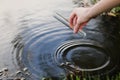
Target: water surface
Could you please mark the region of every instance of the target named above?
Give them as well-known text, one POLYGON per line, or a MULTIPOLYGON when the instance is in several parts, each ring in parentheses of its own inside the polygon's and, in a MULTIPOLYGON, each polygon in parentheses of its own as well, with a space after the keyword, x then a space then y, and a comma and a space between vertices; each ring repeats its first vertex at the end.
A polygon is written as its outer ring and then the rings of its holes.
MULTIPOLYGON (((50 27, 53 28, 56 26, 55 25, 62 24, 60 23, 54 24, 54 23, 54 22, 58 22, 51 16, 53 16, 55 11, 59 11, 60 12, 66 16, 68 17, 69 15, 69 13, 72 9, 74 7, 72 3, 72 0, 68 1, 69 0, 19 0, 0 0, 0 70, 3 70, 4 68, 8 68, 9 71, 7 72, 10 74, 5 75, 9 77, 8 78, 12 78, 16 77, 16 72, 21 70, 18 64, 19 64, 17 60, 16 61, 16 57, 15 48, 12 46, 15 46, 15 42, 18 43, 21 39, 21 34, 23 38, 24 36, 24 40, 22 41, 26 41, 26 44, 30 44, 30 46, 36 47, 33 45, 39 43, 39 37, 41 36, 38 36, 42 28, 40 27, 42 26, 46 27, 47 25, 50 26, 54 26, 54 27, 50 27), (34 42, 34 44, 31 43, 34 42), (16 41, 17 39, 17 42, 16 41), (35 41, 36 40, 38 41, 35 41)), ((46 33, 47 28, 43 28, 45 29, 45 33, 44 31, 43 35, 48 33, 46 33)), ((49 41, 53 39, 47 40, 49 39, 44 39, 42 40, 49 41)), ((3 78, 7 78, 7 77, 1 76, 0 77, 3 78)), ((49 58, 51 56, 47 55, 49 56, 45 58, 49 58)), ((21 46, 23 43, 21 42, 21 44, 19 43, 21 46)), ((36 48, 40 46, 38 44, 36 48)), ((53 36, 55 35, 53 34, 52 34, 53 36)), ((35 63, 37 63, 36 61, 35 63)))

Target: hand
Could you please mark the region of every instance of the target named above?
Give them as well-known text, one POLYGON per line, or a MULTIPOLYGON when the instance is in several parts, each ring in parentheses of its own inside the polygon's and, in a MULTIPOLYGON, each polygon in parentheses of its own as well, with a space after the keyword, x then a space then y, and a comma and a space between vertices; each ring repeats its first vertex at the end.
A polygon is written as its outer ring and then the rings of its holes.
POLYGON ((83 26, 87 25, 86 24, 91 18, 89 14, 89 9, 91 8, 75 8, 71 14, 70 17, 69 22, 72 29, 73 27, 74 33, 76 33, 83 28, 83 26))

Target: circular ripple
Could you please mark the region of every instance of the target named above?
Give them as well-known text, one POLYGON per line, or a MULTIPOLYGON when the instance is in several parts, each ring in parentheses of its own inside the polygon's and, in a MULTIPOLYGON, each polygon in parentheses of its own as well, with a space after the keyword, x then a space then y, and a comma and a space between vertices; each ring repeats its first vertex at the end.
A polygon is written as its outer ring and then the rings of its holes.
POLYGON ((22 49, 18 50, 17 58, 19 64, 22 69, 27 66, 28 70, 33 78, 34 79, 42 79, 44 77, 51 77, 56 79, 66 75, 66 72, 60 67, 56 64, 54 60, 54 56, 53 56, 58 45, 65 41, 73 39, 78 39, 82 38, 82 36, 75 34, 73 34, 72 30, 71 30, 67 27, 66 27, 60 23, 56 21, 50 21, 52 22, 47 22, 47 25, 46 23, 36 26, 36 25, 29 28, 25 30, 21 33, 21 39, 22 37, 21 43, 25 44, 24 45, 22 49), (59 25, 61 26, 58 26, 59 25))
MULTIPOLYGON (((115 70, 116 68, 117 64, 116 54, 115 56, 111 56, 114 54, 106 48, 100 43, 104 43, 105 39, 106 41, 104 34, 97 31, 97 32, 89 30, 89 31, 86 30, 87 35, 83 40, 83 37, 81 35, 72 33, 74 32, 67 27, 56 21, 48 21, 50 22, 35 24, 37 25, 32 25, 29 27, 24 29, 20 34, 15 42, 15 46, 17 47, 15 51, 18 64, 22 71, 23 71, 24 68, 27 68, 30 75, 26 76, 28 79, 30 76, 31 80, 38 80, 43 78, 44 77, 51 77, 55 80, 57 80, 63 77, 71 71, 75 72, 76 71, 83 71, 87 72, 91 74, 107 74, 115 70), (95 37, 98 36, 100 37, 95 37)), ((23 73, 26 75, 26 72, 23 73)), ((108 43, 111 41, 107 41, 108 43)))
POLYGON ((97 73, 101 74, 104 74, 110 71, 114 68, 115 68, 115 64, 113 64, 112 59, 111 55, 110 57, 111 52, 107 52, 110 50, 108 50, 103 46, 97 42, 88 40, 72 40, 70 41, 64 42, 63 44, 58 47, 54 56, 55 60, 58 65, 67 69, 70 70, 72 69, 74 72, 77 71, 81 71, 88 72, 92 74, 92 73, 99 74, 97 73))

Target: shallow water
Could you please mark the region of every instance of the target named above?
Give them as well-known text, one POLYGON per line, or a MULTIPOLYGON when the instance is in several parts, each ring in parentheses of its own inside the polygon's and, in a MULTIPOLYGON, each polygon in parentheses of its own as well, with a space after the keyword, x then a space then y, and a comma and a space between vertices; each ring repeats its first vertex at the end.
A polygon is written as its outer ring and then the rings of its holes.
POLYGON ((56 20, 53 16, 55 12, 61 13, 64 17, 68 18, 70 13, 74 6, 72 2, 73 1, 61 0, 52 0, 48 1, 36 0, 30 0, 32 1, 24 0, 20 1, 14 0, 10 1, 6 0, 3 1, 1 0, 0 23, 0 69, 3 73, 0 77, 1 78, 20 78, 24 77, 28 80, 38 80, 43 78, 43 77, 47 78, 52 77, 52 79, 56 80, 64 78, 68 73, 76 71, 84 71, 95 74, 97 73, 104 74, 102 75, 112 72, 118 68, 119 56, 118 57, 119 50, 119 46, 117 45, 119 38, 118 28, 113 26, 120 26, 118 21, 116 19, 113 23, 114 18, 104 17, 100 17, 93 19, 88 23, 84 29, 87 35, 88 36, 84 37, 81 35, 77 34, 73 34, 73 31, 60 22, 56 20), (110 50, 108 53, 104 47, 108 47, 110 50), (4 69, 8 68, 8 70, 7 71, 4 69), (108 25, 111 28, 107 28, 108 25))
MULTIPOLYGON (((54 26, 52 25, 57 25, 60 23, 54 24, 50 24, 57 21, 51 16, 53 16, 55 11, 64 12, 65 14, 63 15, 68 16, 69 16, 69 11, 71 11, 74 6, 73 5, 71 0, 67 1, 69 0, 19 0, 21 1, 15 0, 0 0, 0 70, 4 70, 2 69, 7 68, 9 69, 8 73, 10 73, 5 76, 9 76, 7 77, 12 78, 16 76, 16 72, 20 70, 19 65, 18 67, 18 63, 16 60, 16 54, 14 54, 14 44, 11 44, 15 42, 16 35, 17 36, 23 34, 24 40, 28 42, 25 43, 30 45, 28 46, 33 46, 36 44, 38 44, 36 47, 39 47, 39 35, 41 27, 38 26, 46 26, 42 29, 45 29, 45 32, 42 34, 44 35, 48 33, 46 31, 51 29, 47 28, 47 25, 54 26), (29 44, 29 43, 33 43, 34 44, 29 44), (28 38, 32 37, 31 38, 31 39, 28 38), (23 31, 25 32, 22 32, 23 31), (34 41, 35 40, 37 41, 34 41)), ((46 41, 49 41, 54 39, 47 40, 49 39, 44 39, 48 36, 44 36, 42 39, 46 41)), ((6 77, 2 75, 0 78, 8 78, 6 77)), ((19 41, 21 40, 17 38, 17 41, 19 41)), ((51 34, 55 36, 57 34, 51 34)), ((38 69, 37 66, 36 68, 38 69)), ((54 28, 53 26, 52 28, 54 28)), ((37 56, 36 54, 35 56, 37 56)), ((49 55, 48 57, 50 57, 49 55)), ((36 61, 35 63, 37 63, 36 61)))

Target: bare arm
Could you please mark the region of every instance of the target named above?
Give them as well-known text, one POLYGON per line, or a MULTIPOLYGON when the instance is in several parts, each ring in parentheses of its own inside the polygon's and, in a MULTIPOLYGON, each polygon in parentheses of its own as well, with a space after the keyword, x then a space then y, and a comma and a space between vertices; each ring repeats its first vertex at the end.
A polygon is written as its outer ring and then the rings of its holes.
POLYGON ((70 21, 70 26, 74 29, 74 33, 77 33, 79 30, 80 29, 84 26, 84 24, 92 18, 98 15, 103 12, 108 10, 120 4, 120 0, 102 0, 100 1, 93 6, 92 7, 84 8, 82 7, 74 9, 70 16, 69 23, 70 21))
POLYGON ((91 8, 88 15, 92 17, 96 16, 103 12, 108 10, 120 4, 120 0, 102 0, 100 1, 92 7, 91 8))

